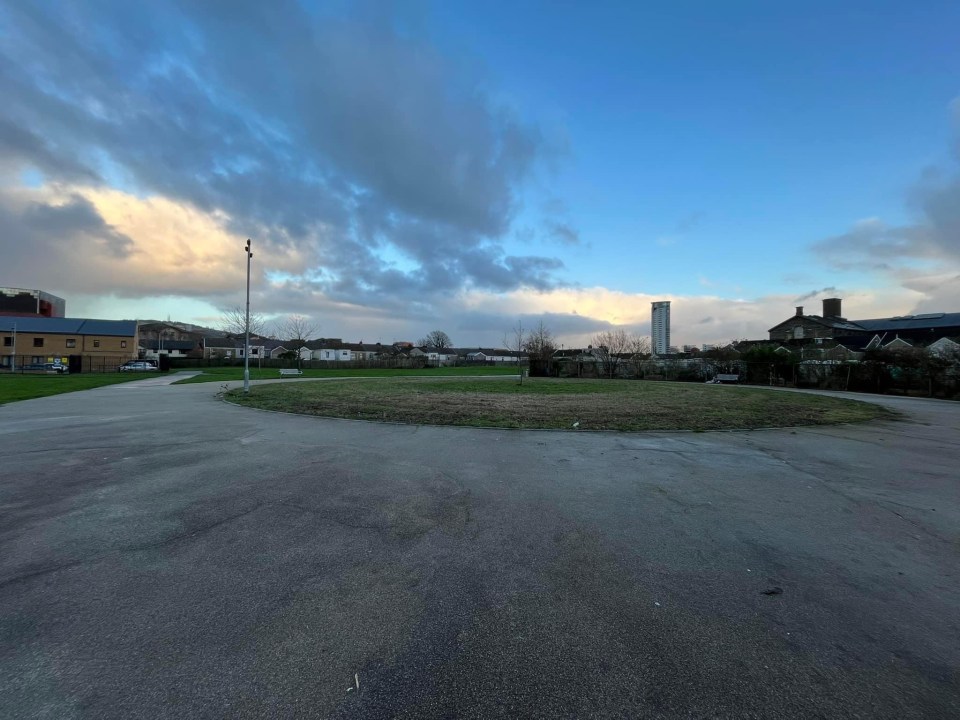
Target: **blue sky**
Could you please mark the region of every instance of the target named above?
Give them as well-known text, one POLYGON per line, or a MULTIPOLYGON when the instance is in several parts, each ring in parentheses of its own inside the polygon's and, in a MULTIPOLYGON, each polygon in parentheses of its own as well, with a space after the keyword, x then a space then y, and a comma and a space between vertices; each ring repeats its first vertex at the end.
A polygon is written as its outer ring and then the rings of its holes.
POLYGON ((10 100, 0 111, 0 218, 1 284, 45 289, 67 298, 70 315, 163 317, 214 325, 222 310, 242 302, 244 239, 255 240, 254 306, 270 318, 307 314, 325 335, 352 339, 413 339, 442 328, 459 344, 495 344, 518 322, 544 321, 565 343, 576 344, 612 327, 648 333, 650 301, 672 299, 675 342, 703 343, 758 336, 803 303, 817 313, 820 297, 841 296, 849 318, 960 308, 960 42, 960 4, 947 2, 871 3, 668 2, 654 3, 491 2, 299 3, 0 3, 0 88, 10 100))

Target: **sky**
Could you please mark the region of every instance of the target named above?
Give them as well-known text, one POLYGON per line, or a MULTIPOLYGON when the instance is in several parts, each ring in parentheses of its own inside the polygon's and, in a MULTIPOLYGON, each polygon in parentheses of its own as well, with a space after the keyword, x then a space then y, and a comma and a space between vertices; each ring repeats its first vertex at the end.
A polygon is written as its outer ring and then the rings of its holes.
POLYGON ((671 300, 672 340, 677 346, 762 338, 799 305, 818 314, 822 297, 840 297, 848 319, 960 310, 960 10, 958 2, 687 2, 444 1, 338 2, 212 0, 153 3, 0 1, 0 285, 45 290, 65 298, 70 317, 163 319, 215 326, 225 310, 245 303, 246 238, 252 239, 251 308, 272 323, 293 314, 308 316, 320 336, 367 342, 413 340, 443 329, 458 346, 502 344, 516 327, 541 323, 569 348, 614 328, 649 335, 651 301, 671 300))

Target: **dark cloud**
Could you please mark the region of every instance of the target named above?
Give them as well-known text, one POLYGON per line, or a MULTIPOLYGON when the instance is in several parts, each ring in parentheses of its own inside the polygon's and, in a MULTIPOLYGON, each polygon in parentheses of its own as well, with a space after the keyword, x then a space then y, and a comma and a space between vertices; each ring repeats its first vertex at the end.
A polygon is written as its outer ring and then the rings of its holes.
MULTIPOLYGON (((7 30, 0 54, 0 92, 5 97, 0 144, 6 162, 38 169, 51 181, 119 184, 142 194, 158 193, 207 211, 224 210, 233 231, 275 248, 295 247, 324 268, 317 285, 334 296, 358 296, 380 304, 386 296, 421 297, 467 286, 498 290, 553 287, 560 262, 547 257, 507 257, 497 241, 508 231, 518 208, 518 189, 551 153, 538 129, 492 101, 480 77, 441 55, 420 33, 398 32, 398 18, 381 9, 328 15, 291 0, 274 2, 92 3, 9 3, 0 12, 7 30), (414 268, 400 271, 384 262, 380 250, 389 246, 407 258, 414 268)), ((114 239, 104 246, 107 252, 124 252, 125 244, 114 239)))
POLYGON ((939 259, 947 254, 947 245, 940 243, 933 228, 928 223, 906 226, 891 226, 876 218, 859 222, 845 233, 825 239, 813 245, 813 252, 839 270, 861 269, 886 270, 893 266, 892 261, 907 259, 939 259))
POLYGON ((44 174, 67 180, 74 180, 87 182, 99 180, 98 176, 89 169, 67 157, 62 157, 55 146, 28 129, 20 126, 5 117, 0 117, 0 164, 7 170, 17 170, 25 166, 31 166, 44 174))
POLYGON ((569 223, 558 221, 547 221, 545 224, 547 233, 549 237, 563 244, 572 245, 579 243, 580 239, 579 231, 572 227, 569 223))
POLYGON ((26 265, 40 257, 55 263, 66 248, 77 255, 102 253, 113 258, 127 258, 133 250, 134 244, 129 237, 117 231, 105 222, 96 209, 87 199, 77 195, 71 195, 66 202, 59 204, 32 202, 21 208, 7 206, 0 209, 0 226, 6 229, 5 241, 9 244, 11 252, 5 253, 5 263, 19 273, 26 270, 26 265))

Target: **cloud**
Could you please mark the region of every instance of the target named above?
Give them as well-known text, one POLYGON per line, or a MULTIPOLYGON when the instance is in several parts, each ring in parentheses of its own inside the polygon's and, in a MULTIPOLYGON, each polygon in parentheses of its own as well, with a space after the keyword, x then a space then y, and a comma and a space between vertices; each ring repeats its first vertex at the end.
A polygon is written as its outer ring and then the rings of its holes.
MULTIPOLYGON (((4 270, 12 277, 36 280, 30 284, 67 293, 89 293, 93 289, 125 297, 169 295, 216 297, 232 295, 234 303, 245 285, 244 238, 228 231, 229 217, 214 216, 161 197, 142 199, 119 191, 102 188, 47 186, 35 189, 8 190, 0 194, 0 226, 3 230, 4 270)), ((261 247, 254 245, 255 258, 274 268, 293 270, 308 263, 295 248, 261 247)), ((255 279, 262 273, 263 264, 254 263, 255 279)))
POLYGON ((840 291, 835 286, 831 286, 816 290, 812 290, 805 294, 794 299, 794 303, 798 304, 822 294, 828 294, 832 296, 838 295, 840 291))
MULTIPOLYGON (((75 5, 12 3, 1 10, 7 31, 0 53, 0 89, 6 101, 0 127, 0 171, 6 179, 33 168, 51 188, 71 187, 88 199, 109 189, 194 219, 199 227, 216 226, 216 236, 253 237, 261 259, 283 259, 270 270, 290 271, 336 299, 371 305, 388 298, 441 299, 454 288, 473 287, 495 290, 555 287, 562 263, 550 257, 509 257, 500 244, 519 209, 522 188, 554 154, 539 128, 493 100, 484 76, 445 56, 393 6, 338 13, 306 8, 294 0, 281 0, 268 6, 260 2, 75 5), (403 257, 402 267, 384 258, 403 257)), ((79 233, 92 216, 80 206, 37 211, 77 227, 59 227, 66 234, 79 233)), ((100 228, 98 244, 104 254, 137 257, 130 244, 100 228)), ((179 287, 178 279, 162 275, 174 265, 156 268, 162 286, 179 287)), ((33 227, 45 219, 21 214, 9 221, 33 227)), ((7 251, 9 228, 0 225, 1 250, 7 251)), ((129 237, 141 252, 147 241, 129 237)), ((5 202, 16 204, 7 186, 5 202)))
MULTIPOLYGON (((942 311, 957 308, 960 300, 955 281, 960 274, 960 166, 955 162, 946 168, 928 167, 916 182, 905 191, 905 206, 914 215, 913 223, 892 225, 877 217, 860 220, 846 232, 814 243, 812 249, 817 256, 836 269, 851 271, 873 271, 917 294, 913 307, 917 310, 942 311)), ((954 161, 960 161, 960 98, 951 101, 950 108, 956 138, 954 161)))
POLYGON ((676 233, 681 234, 685 234, 690 232, 700 226, 705 216, 704 212, 698 211, 689 214, 681 219, 677 224, 676 229, 676 233))
POLYGON ((574 245, 580 243, 580 233, 567 222, 557 221, 546 221, 545 228, 548 237, 566 245, 574 245))
POLYGON ((866 268, 881 270, 891 269, 894 261, 908 259, 939 259, 945 256, 945 248, 938 244, 931 227, 927 225, 891 226, 876 218, 867 218, 859 221, 845 233, 824 239, 813 245, 813 251, 836 268, 843 270, 866 268))

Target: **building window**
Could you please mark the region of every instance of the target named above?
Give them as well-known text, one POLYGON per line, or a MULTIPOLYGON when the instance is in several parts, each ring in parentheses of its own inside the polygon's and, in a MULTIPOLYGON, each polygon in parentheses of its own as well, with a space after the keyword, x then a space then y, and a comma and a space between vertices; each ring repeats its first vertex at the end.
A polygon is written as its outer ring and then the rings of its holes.
POLYGON ((126 348, 127 346, 127 341, 125 340, 121 340, 121 348, 126 348))
POLYGON ((40 338, 35 337, 34 339, 33 337, 33 347, 44 347, 44 338, 40 337, 40 338))
POLYGON ((12 345, 12 337, 5 337, 3 341, 3 345, 6 347, 11 347, 12 345))
POLYGON ((93 347, 97 348, 100 347, 100 340, 98 339, 94 339, 93 342, 93 347))
POLYGON ((69 348, 75 348, 76 346, 76 339, 67 339, 66 342, 66 347, 69 348))

